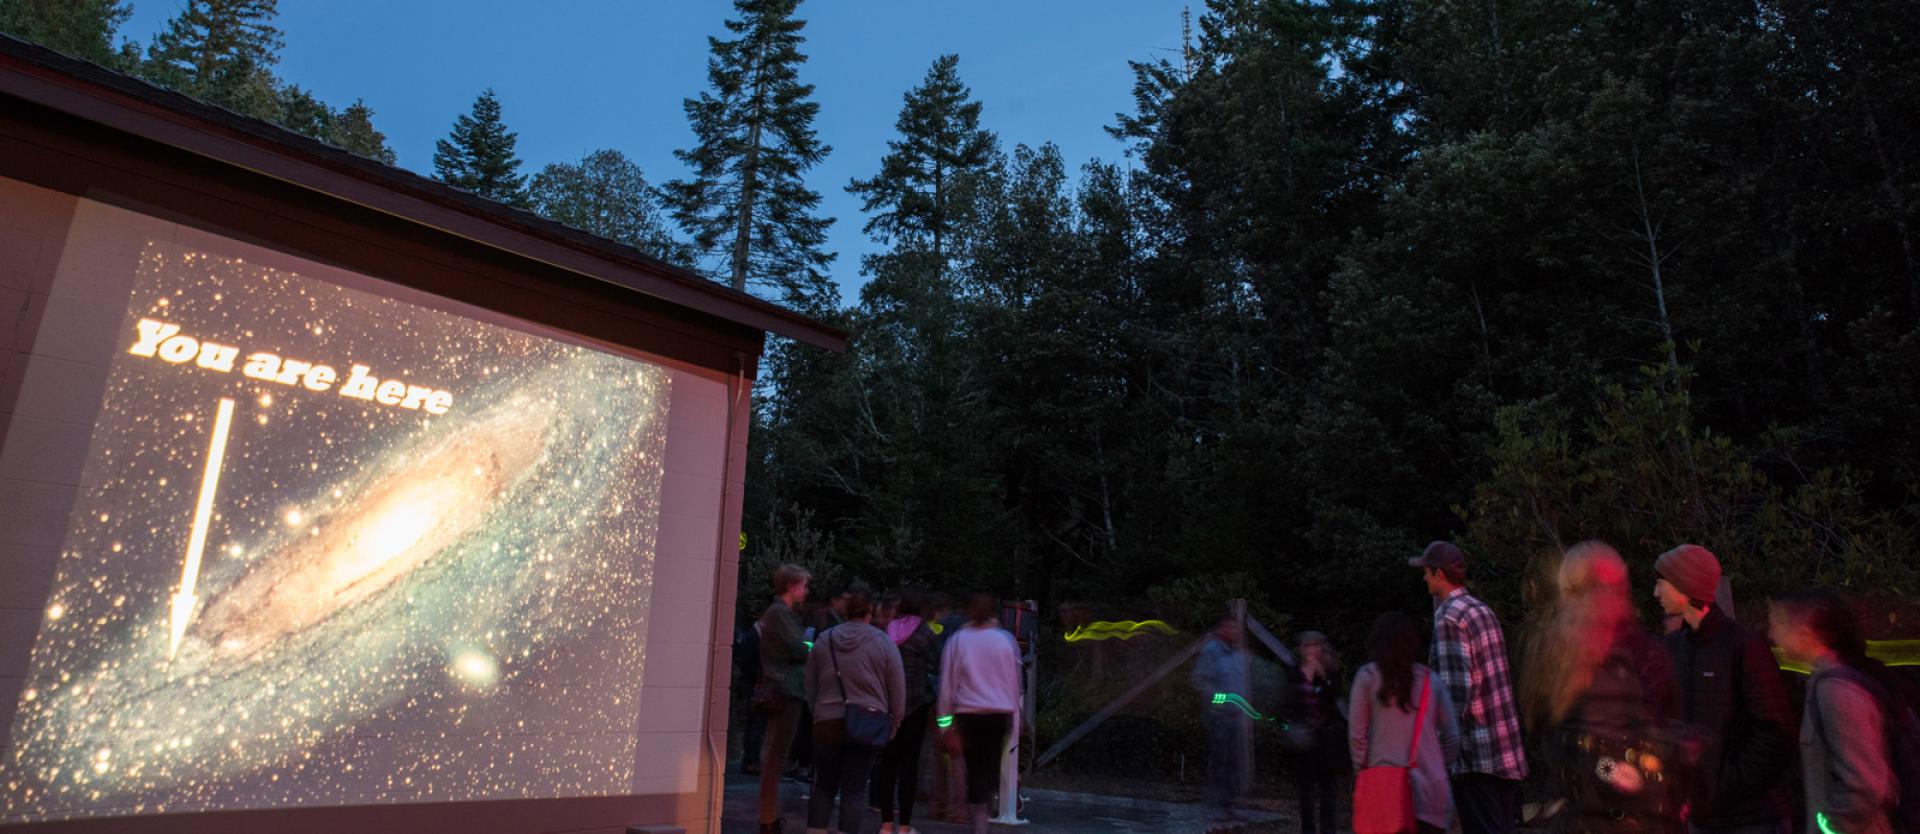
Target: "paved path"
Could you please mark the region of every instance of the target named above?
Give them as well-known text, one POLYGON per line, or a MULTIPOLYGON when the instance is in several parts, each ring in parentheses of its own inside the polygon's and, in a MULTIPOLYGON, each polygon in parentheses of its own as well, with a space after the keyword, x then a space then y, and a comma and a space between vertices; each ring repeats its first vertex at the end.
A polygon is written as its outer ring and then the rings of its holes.
MULTIPOLYGON (((996 834, 1205 834, 1211 814, 1204 807, 1154 801, 1028 789, 1025 815, 1030 824, 1023 826, 993 826, 996 834)), ((752 777, 730 777, 726 789, 722 831, 726 834, 756 834, 758 781, 752 777)), ((787 834, 802 834, 805 830, 805 785, 782 782, 787 834)), ((915 829, 926 834, 970 834, 969 827, 919 818, 925 814, 924 802, 916 811, 915 829)), ((872 834, 880 827, 876 812, 867 813, 862 834, 872 834)), ((1247 811, 1245 817, 1249 821, 1278 820, 1282 815, 1247 811)))

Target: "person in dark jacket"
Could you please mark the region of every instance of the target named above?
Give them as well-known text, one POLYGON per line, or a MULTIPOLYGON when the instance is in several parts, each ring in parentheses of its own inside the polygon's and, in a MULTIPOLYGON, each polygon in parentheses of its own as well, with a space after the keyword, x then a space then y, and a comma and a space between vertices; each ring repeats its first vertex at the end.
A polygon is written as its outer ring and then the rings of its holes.
POLYGON ((1318 631, 1304 631, 1298 637, 1299 665, 1293 669, 1287 731, 1298 791, 1298 802, 1301 834, 1339 834, 1337 794, 1349 764, 1348 733, 1339 703, 1343 697, 1340 660, 1329 639, 1318 631))
POLYGON ((775 598, 760 619, 761 675, 777 687, 782 700, 778 710, 767 717, 768 732, 759 791, 759 829, 762 834, 778 834, 784 829, 780 815, 780 776, 800 721, 805 699, 805 670, 809 649, 796 607, 805 602, 811 574, 801 566, 788 564, 777 569, 774 575, 775 598))
POLYGON ((910 593, 901 596, 886 630, 900 654, 905 678, 906 716, 894 737, 882 753, 875 778, 877 805, 882 823, 881 834, 914 834, 911 824, 913 808, 918 799, 921 750, 928 733, 934 701, 933 677, 938 661, 936 637, 924 619, 924 603, 921 595, 910 593))
MULTIPOLYGON (((929 784, 929 801, 931 816, 941 820, 966 824, 970 822, 969 812, 966 805, 964 765, 959 758, 936 746, 932 755, 933 772, 929 784)), ((931 616, 929 626, 935 635, 935 654, 937 659, 942 655, 947 641, 965 627, 968 621, 965 612, 956 608, 952 597, 944 593, 935 593, 929 606, 931 616)), ((933 673, 937 682, 939 666, 937 661, 933 673)))
POLYGON ((1714 604, 1722 573, 1718 559, 1704 547, 1685 543, 1661 555, 1656 562, 1655 598, 1665 613, 1681 616, 1685 625, 1665 638, 1678 682, 1682 718, 1704 734, 1708 742, 1695 776, 1688 822, 1692 831, 1714 834, 1776 834, 1791 826, 1787 790, 1795 753, 1790 702, 1775 659, 1765 639, 1723 613, 1714 604))

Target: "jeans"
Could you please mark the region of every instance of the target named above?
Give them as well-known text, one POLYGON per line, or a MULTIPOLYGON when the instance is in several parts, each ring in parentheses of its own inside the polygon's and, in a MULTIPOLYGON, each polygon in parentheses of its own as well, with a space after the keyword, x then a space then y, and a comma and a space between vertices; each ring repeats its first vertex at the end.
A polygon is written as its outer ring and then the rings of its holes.
POLYGON ((812 729, 814 764, 814 777, 807 818, 808 829, 826 829, 838 800, 838 830, 845 832, 860 832, 867 798, 867 780, 880 750, 846 742, 845 737, 845 718, 815 722, 812 729))
POLYGON ((913 808, 918 796, 919 769, 921 750, 927 735, 927 725, 934 706, 928 704, 918 708, 908 714, 883 752, 876 773, 877 804, 882 822, 897 822, 903 827, 910 826, 913 808))
POLYGON ((1517 826, 1519 782, 1482 773, 1468 773, 1452 776, 1451 784, 1463 834, 1516 834, 1517 826))
POLYGON ((1340 834, 1341 829, 1337 822, 1338 775, 1303 758, 1296 765, 1296 776, 1301 834, 1340 834))
POLYGON ((764 825, 779 820, 780 800, 780 778, 800 720, 801 704, 795 700, 787 700, 779 713, 768 716, 759 792, 759 821, 764 825))
POLYGON ((1247 767, 1244 761, 1246 753, 1246 717, 1236 707, 1205 706, 1203 714, 1208 743, 1208 767, 1207 802, 1215 807, 1228 808, 1245 795, 1247 767))

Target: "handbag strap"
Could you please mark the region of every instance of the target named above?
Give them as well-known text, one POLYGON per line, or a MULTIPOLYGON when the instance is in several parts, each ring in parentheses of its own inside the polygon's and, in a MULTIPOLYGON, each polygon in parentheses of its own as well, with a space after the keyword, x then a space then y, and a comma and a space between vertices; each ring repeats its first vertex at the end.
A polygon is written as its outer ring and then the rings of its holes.
POLYGON ((1410 770, 1415 767, 1417 754, 1420 743, 1431 693, 1432 671, 1429 669, 1423 683, 1420 704, 1413 727, 1412 738, 1406 768, 1410 770))
POLYGON ((838 667, 837 656, 837 650, 834 644, 833 634, 830 628, 824 639, 828 646, 837 685, 841 693, 844 707, 852 707, 847 697, 843 678, 838 667))

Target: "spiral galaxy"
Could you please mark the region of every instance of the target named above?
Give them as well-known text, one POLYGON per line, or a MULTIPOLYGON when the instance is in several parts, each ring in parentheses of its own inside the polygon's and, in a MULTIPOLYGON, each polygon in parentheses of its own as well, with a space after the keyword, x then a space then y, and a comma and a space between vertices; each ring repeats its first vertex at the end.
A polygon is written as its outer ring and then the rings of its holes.
POLYGON ((6 757, 0 768, 0 822, 238 807, 622 793, 634 760, 633 736, 582 737, 587 732, 635 723, 671 377, 663 368, 264 268, 164 249, 149 252, 129 317, 160 309, 209 331, 310 333, 306 351, 373 355, 461 391, 458 409, 437 418, 272 391, 239 379, 185 378, 177 369, 117 361, 6 757), (169 660, 169 600, 179 577, 198 464, 207 456, 209 406, 220 396, 243 403, 220 484, 198 591, 201 602, 169 660))

